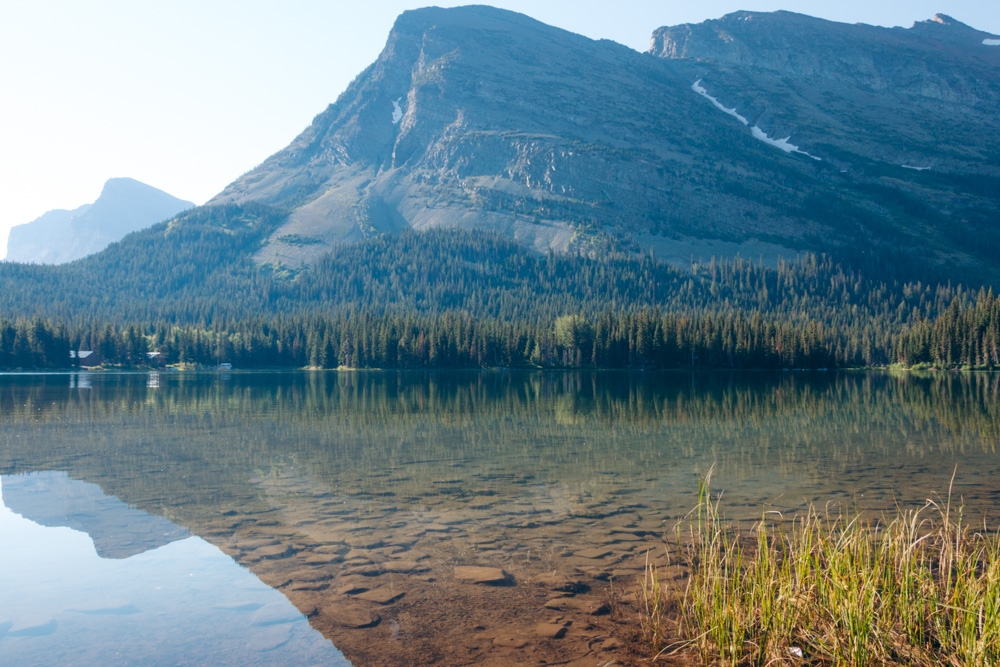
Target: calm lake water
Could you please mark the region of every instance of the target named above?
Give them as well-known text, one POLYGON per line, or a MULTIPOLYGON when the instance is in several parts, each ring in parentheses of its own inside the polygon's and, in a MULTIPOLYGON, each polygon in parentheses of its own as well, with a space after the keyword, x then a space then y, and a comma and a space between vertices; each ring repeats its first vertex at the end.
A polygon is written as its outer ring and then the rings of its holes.
POLYGON ((630 591, 647 561, 667 563, 670 552, 663 539, 695 503, 699 478, 710 469, 727 517, 752 521, 766 508, 789 515, 811 503, 879 511, 944 496, 955 472, 953 496, 975 520, 988 520, 1000 497, 1000 375, 797 374, 457 373, 297 373, 0 375, 0 664, 262 664, 505 664, 576 659, 594 665, 621 658, 618 627, 604 604, 608 590, 630 591))

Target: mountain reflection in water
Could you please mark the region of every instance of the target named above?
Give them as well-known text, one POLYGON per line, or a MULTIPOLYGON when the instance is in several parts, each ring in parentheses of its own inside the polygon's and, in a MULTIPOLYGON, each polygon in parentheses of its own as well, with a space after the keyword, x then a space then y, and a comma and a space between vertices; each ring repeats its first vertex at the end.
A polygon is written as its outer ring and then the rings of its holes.
POLYGON ((0 586, 4 601, 0 611, 0 662, 13 665, 218 664, 349 664, 340 653, 309 625, 305 617, 283 597, 209 543, 164 519, 130 507, 103 493, 97 485, 72 479, 63 471, 0 476, 0 586))
POLYGON ((65 472, 42 472, 24 475, 8 476, 3 487, 3 501, 9 511, 44 527, 68 527, 87 534, 91 538, 97 555, 102 558, 122 559, 154 549, 189 536, 190 532, 165 519, 127 506, 115 497, 104 494, 98 485, 71 479, 65 472))

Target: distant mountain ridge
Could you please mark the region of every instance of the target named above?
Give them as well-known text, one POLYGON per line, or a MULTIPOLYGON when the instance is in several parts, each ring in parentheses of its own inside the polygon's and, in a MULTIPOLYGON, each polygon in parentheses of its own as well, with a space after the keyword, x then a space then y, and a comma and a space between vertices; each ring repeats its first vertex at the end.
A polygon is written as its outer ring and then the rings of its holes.
POLYGON ((194 207, 193 203, 179 199, 160 190, 130 178, 111 178, 104 184, 100 197, 94 202, 72 210, 52 210, 31 222, 13 227, 9 234, 6 261, 52 264, 59 264, 75 260, 98 252, 128 234, 172 217, 181 211, 194 207))

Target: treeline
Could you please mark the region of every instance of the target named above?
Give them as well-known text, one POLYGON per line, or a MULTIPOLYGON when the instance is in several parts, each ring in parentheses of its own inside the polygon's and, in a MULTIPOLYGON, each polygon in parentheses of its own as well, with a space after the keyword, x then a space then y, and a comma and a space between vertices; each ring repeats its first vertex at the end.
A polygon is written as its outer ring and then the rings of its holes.
POLYGON ((70 353, 73 349, 70 335, 65 325, 53 323, 36 317, 30 320, 22 319, 16 321, 0 320, 0 369, 37 369, 64 368, 76 364, 75 360, 71 360, 70 353))
POLYGON ((477 319, 454 313, 435 315, 352 313, 322 317, 290 317, 196 327, 162 322, 151 325, 92 324, 77 331, 41 318, 0 322, 0 368, 45 369, 71 366, 70 350, 94 350, 109 365, 136 367, 188 364, 212 366, 226 362, 240 368, 384 368, 388 369, 453 368, 753 368, 757 369, 858 367, 866 365, 864 349, 907 366, 1000 368, 1000 303, 991 292, 982 294, 972 306, 963 308, 956 299, 941 317, 923 320, 889 338, 887 349, 876 348, 872 339, 853 351, 826 326, 815 321, 789 322, 763 316, 760 312, 694 315, 642 311, 627 313, 606 312, 594 318, 566 314, 551 321, 477 319))
POLYGON ((0 322, 0 367, 30 369, 63 368, 71 365, 70 349, 95 350, 108 366, 140 367, 176 364, 215 365, 228 362, 239 368, 272 368, 279 367, 420 369, 425 368, 632 368, 655 369, 684 368, 825 368, 838 365, 822 327, 813 323, 804 325, 778 324, 761 316, 719 315, 692 317, 642 312, 621 314, 605 313, 591 322, 577 315, 563 316, 548 324, 474 319, 456 314, 431 316, 354 314, 325 318, 291 318, 210 328, 197 328, 161 323, 147 327, 132 325, 120 328, 107 324, 70 335, 65 327, 40 319, 0 322))
POLYGON ((962 307, 958 300, 954 301, 942 315, 933 319, 922 319, 904 333, 897 344, 897 358, 899 363, 905 366, 929 366, 941 368, 967 367, 974 368, 1000 368, 1000 302, 991 290, 987 293, 981 292, 975 303, 968 307, 962 307))

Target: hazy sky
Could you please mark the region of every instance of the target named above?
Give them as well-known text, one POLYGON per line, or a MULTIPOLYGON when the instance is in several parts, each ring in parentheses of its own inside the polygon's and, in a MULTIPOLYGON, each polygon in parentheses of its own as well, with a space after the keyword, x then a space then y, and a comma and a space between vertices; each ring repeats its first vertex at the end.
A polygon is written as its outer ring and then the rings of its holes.
MULTIPOLYGON (((337 0, 291 0, 268 2, 253 0, 87 0, 5 0, 0 7, 0 258, 6 254, 7 229, 55 208, 72 208, 96 199, 106 178, 129 176, 199 204, 289 142, 378 55, 396 16, 403 10, 429 4, 402 0, 370 0, 365 7, 337 0)), ((655 27, 715 18, 740 9, 763 11, 786 9, 833 20, 908 27, 941 11, 986 32, 1000 33, 1000 3, 995 0, 783 0, 615 0, 500 0, 490 3, 590 37, 611 39, 644 51, 655 27)), ((438 6, 470 4, 441 1, 438 6)))

